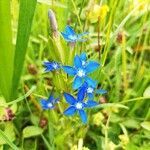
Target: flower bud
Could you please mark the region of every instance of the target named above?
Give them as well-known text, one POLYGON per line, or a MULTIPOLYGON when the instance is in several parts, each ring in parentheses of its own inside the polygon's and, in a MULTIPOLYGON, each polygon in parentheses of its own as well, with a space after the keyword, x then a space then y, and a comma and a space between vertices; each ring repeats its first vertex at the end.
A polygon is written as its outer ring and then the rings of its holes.
POLYGON ((58 36, 58 27, 56 18, 54 13, 50 8, 48 11, 48 15, 50 23, 51 28, 53 35, 53 36, 57 38, 58 36))
POLYGON ((31 64, 29 64, 27 68, 28 68, 28 72, 33 75, 36 75, 37 73, 37 67, 35 65, 31 64))
POLYGON ((43 128, 46 126, 47 126, 48 122, 46 118, 41 118, 39 124, 40 127, 43 128))

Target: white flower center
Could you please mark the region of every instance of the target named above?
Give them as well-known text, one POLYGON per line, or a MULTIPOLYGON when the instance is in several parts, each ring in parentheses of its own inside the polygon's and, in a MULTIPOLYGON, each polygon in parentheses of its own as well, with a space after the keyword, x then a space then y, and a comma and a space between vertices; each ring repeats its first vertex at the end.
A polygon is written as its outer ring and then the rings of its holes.
POLYGON ((93 93, 94 89, 90 87, 87 89, 87 93, 93 93))
POLYGON ((82 62, 83 67, 86 63, 85 61, 82 61, 82 62))
POLYGON ((76 102, 76 108, 78 109, 82 109, 83 107, 82 103, 78 102, 77 104, 76 102))
POLYGON ((58 65, 59 64, 55 63, 52 65, 54 69, 57 69, 58 65))
POLYGON ((85 71, 81 69, 79 70, 78 70, 77 74, 80 78, 81 77, 85 76, 85 71))
POLYGON ((76 38, 76 35, 69 35, 69 37, 68 35, 69 39, 74 40, 76 40, 77 36, 76 38))
POLYGON ((51 108, 53 106, 52 103, 48 103, 48 107, 51 108))

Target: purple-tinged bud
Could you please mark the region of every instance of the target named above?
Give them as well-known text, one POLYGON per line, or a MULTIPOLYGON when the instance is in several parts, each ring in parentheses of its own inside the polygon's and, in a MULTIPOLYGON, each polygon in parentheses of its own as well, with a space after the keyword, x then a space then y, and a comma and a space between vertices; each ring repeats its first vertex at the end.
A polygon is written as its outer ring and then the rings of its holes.
POLYGON ((50 9, 48 11, 48 15, 50 23, 51 28, 53 35, 53 36, 57 38, 58 36, 58 27, 56 17, 54 12, 50 9))
POLYGON ((45 118, 41 118, 39 124, 40 127, 43 128, 47 126, 48 122, 49 121, 45 118))
POLYGON ((15 115, 10 108, 6 108, 5 111, 5 115, 3 117, 3 121, 12 121, 14 119, 15 115))

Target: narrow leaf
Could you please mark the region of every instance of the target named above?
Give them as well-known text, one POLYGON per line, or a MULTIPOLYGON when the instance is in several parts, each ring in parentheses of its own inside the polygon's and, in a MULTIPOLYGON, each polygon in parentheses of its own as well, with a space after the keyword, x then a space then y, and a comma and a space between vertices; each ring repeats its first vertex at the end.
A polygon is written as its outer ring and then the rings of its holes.
POLYGON ((11 88, 12 79, 13 71, 13 62, 14 54, 12 42, 12 38, 11 23, 10 6, 10 0, 0 0, 0 90, 6 101, 8 101, 10 100, 11 88))
POLYGON ((32 137, 35 136, 41 135, 43 131, 40 127, 34 126, 30 126, 26 127, 23 131, 23 137, 26 138, 32 137))
POLYGON ((15 147, 17 146, 12 143, 14 142, 11 142, 9 138, 8 139, 8 135, 7 137, 4 132, 0 129, 0 135, 3 139, 12 149, 13 150, 19 150, 19 148, 15 147))
POLYGON ((15 52, 14 65, 13 83, 13 89, 12 93, 13 97, 15 96, 19 82, 21 76, 22 70, 24 64, 25 58, 27 47, 28 42, 30 34, 32 22, 35 10, 37 0, 20 0, 20 6, 19 17, 18 28, 17 39, 15 52), (15 93, 14 91, 15 89, 15 93))
POLYGON ((149 131, 150 131, 150 121, 145 121, 141 123, 141 126, 145 129, 149 131))

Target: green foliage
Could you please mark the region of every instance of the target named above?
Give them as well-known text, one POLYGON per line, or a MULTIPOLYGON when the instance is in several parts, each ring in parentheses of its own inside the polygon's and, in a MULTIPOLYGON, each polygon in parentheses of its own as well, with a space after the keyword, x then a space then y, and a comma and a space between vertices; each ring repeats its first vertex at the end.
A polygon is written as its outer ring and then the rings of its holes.
POLYGON ((148 150, 150 146, 149 142, 150 138, 150 86, 149 88, 150 78, 149 48, 150 42, 150 17, 148 0, 141 1, 139 0, 133 0, 129 1, 125 0, 109 0, 100 1, 101 6, 107 5, 109 10, 103 19, 94 23, 90 21, 88 14, 94 10, 93 6, 98 5, 97 1, 79 0, 62 0, 58 1, 44 0, 35 0, 12 0, 11 6, 19 8, 11 17, 10 4, 8 0, 0 1, 0 97, 0 149, 27 149, 74 150, 80 149, 81 150, 115 150, 119 149, 132 150, 148 150), (108 91, 108 95, 95 95, 94 100, 103 103, 94 109, 87 111, 88 117, 88 125, 83 125, 77 116, 69 117, 64 117, 63 112, 67 105, 64 101, 62 92, 72 92, 75 96, 77 91, 72 91, 71 85, 72 79, 67 76, 62 72, 45 73, 42 65, 44 60, 54 60, 66 65, 72 65, 74 55, 79 54, 83 51, 87 53, 89 59, 100 61, 101 65, 100 69, 90 75, 101 84, 98 86, 108 91), (84 31, 89 31, 88 41, 82 43, 76 43, 75 48, 65 42, 60 33, 67 24, 71 25, 77 33, 84 31), (60 103, 55 107, 54 111, 42 111, 39 100, 48 97, 51 93, 60 98, 60 103), (55 12, 58 25, 58 36, 54 36, 47 14, 49 8, 55 12), (4 120, 8 117, 7 110, 8 106, 12 111, 15 116, 12 121, 4 120), (17 37, 17 41, 14 49, 12 42, 17 37), (12 18, 19 12, 19 19, 12 18), (11 27, 11 21, 15 22, 11 27))
POLYGON ((17 37, 15 53, 14 60, 14 65, 13 82, 12 91, 13 97, 16 92, 21 76, 25 59, 25 58, 27 47, 28 42, 31 28, 33 17, 36 5, 36 0, 21 0, 20 3, 20 8, 19 15, 18 26, 17 37))
POLYGON ((150 122, 148 121, 144 121, 146 122, 142 122, 141 125, 143 128, 149 131, 150 131, 150 122))
POLYGON ((15 134, 14 130, 13 125, 12 123, 6 123, 5 125, 5 129, 3 132, 0 128, 0 145, 8 144, 13 150, 19 150, 19 148, 15 147, 17 146, 13 144, 13 142, 15 139, 15 134))
POLYGON ((11 99, 11 91, 12 83, 13 69, 14 51, 12 43, 12 33, 11 22, 10 5, 10 1, 8 0, 4 0, 6 1, 0 1, 0 90, 7 101, 10 101, 11 99))
POLYGON ((23 138, 29 138, 33 136, 37 136, 42 134, 43 130, 41 128, 34 126, 27 126, 27 127, 23 129, 23 138))

